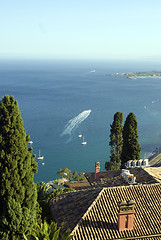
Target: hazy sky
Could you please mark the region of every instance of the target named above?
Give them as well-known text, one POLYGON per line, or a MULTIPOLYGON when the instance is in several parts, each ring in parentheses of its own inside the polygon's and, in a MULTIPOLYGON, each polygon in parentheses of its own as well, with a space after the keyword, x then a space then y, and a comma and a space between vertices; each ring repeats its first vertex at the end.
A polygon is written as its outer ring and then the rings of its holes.
POLYGON ((161 0, 0 0, 0 58, 24 58, 41 59, 45 58, 62 59, 122 59, 145 58, 161 58, 161 0))

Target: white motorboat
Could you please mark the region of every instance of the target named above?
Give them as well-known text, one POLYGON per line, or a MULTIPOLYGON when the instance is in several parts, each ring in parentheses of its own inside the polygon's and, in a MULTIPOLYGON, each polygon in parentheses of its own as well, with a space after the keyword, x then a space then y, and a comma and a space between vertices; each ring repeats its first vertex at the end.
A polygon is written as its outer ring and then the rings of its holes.
POLYGON ((81 144, 84 145, 86 145, 88 143, 84 140, 84 136, 83 139, 83 140, 81 144))
POLYGON ((33 141, 30 140, 28 143, 29 144, 33 144, 33 141))
POLYGON ((83 134, 79 133, 78 138, 82 138, 82 135, 83 134))
POLYGON ((39 160, 43 160, 44 158, 44 156, 41 156, 40 151, 39 149, 39 156, 36 158, 39 160))

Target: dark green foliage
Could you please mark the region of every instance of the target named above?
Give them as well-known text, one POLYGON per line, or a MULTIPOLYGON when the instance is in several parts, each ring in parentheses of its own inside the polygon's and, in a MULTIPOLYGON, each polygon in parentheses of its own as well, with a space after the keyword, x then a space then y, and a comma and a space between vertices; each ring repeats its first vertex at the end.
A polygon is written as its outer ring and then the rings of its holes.
POLYGON ((71 240, 73 237, 73 235, 70 235, 71 231, 72 230, 68 229, 66 231, 61 238, 61 240, 71 240))
POLYGON ((37 184, 38 202, 40 206, 42 211, 41 216, 41 217, 43 221, 47 221, 49 224, 52 220, 52 218, 50 210, 50 200, 57 196, 66 192, 70 192, 75 190, 73 188, 69 188, 61 189, 63 188, 53 189, 52 193, 51 191, 49 191, 50 186, 49 185, 44 183, 45 182, 41 182, 37 184))
POLYGON ((60 170, 56 173, 58 174, 62 177, 66 178, 70 181, 72 177, 71 170, 67 169, 69 168, 66 168, 62 169, 58 169, 60 170))
POLYGON ((63 169, 58 169, 60 170, 56 173, 58 174, 62 177, 67 179, 69 181, 74 180, 72 181, 81 182, 87 182, 87 180, 83 173, 82 172, 78 174, 78 172, 74 171, 72 175, 71 170, 67 169, 69 168, 65 168, 63 169))
POLYGON ((27 144, 29 140, 29 136, 27 136, 24 128, 23 127, 23 123, 17 101, 13 97, 5 96, 0 103, 0 239, 10 240, 17 239, 15 240, 22 239, 22 234, 30 231, 36 222, 37 195, 36 186, 33 180, 34 174, 37 170, 37 166, 35 160, 35 155, 32 156, 32 148, 27 148, 27 144))
POLYGON ((87 180, 83 173, 82 172, 78 174, 79 173, 75 172, 72 174, 72 179, 76 182, 87 182, 87 180), (76 175, 76 173, 77 173, 77 174, 76 175))
POLYGON ((41 209, 41 218, 42 220, 46 220, 49 223, 52 219, 50 211, 49 200, 50 202, 48 190, 49 189, 47 185, 43 182, 41 182, 39 183, 41 184, 37 183, 37 187, 38 201, 39 205, 41 209))
POLYGON ((110 161, 106 161, 105 166, 105 168, 108 172, 108 170, 112 170, 113 165, 110 161))
POLYGON ((123 145, 121 157, 121 163, 122 167, 128 160, 131 160, 140 159, 140 155, 141 149, 140 145, 138 141, 138 135, 137 130, 138 124, 137 125, 136 115, 135 117, 134 113, 129 113, 129 114, 126 119, 123 130, 123 145))
POLYGON ((60 228, 58 230, 57 225, 57 224, 53 222, 50 224, 48 224, 45 220, 43 224, 42 222, 41 225, 37 225, 33 230, 32 235, 33 236, 35 240, 37 239, 44 240, 44 239, 48 240, 52 239, 50 240, 57 240, 59 236, 60 228))
POLYGON ((121 162, 120 156, 122 151, 122 145, 123 141, 122 136, 123 128, 122 124, 123 120, 123 114, 120 112, 116 112, 114 116, 114 120, 111 126, 110 133, 110 140, 109 144, 111 148, 110 151, 111 154, 110 159, 110 163, 106 162, 105 166, 106 170, 111 170, 115 169, 115 170, 120 168, 121 162))
POLYGON ((25 236, 24 235, 24 239, 29 240, 57 240, 59 239, 64 240, 68 240, 72 239, 72 236, 70 234, 71 232, 69 228, 66 232, 65 232, 61 238, 59 236, 60 232, 60 228, 57 228, 57 224, 53 222, 50 223, 50 224, 45 221, 43 222, 45 223, 41 223, 41 224, 36 226, 33 230, 31 235, 25 236))

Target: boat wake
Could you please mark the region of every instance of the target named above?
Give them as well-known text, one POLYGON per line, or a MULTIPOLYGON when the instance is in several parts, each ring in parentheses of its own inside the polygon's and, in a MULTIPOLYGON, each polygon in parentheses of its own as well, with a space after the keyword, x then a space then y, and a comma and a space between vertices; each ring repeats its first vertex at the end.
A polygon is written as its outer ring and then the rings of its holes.
POLYGON ((61 136, 67 135, 71 135, 74 131, 76 129, 77 129, 80 124, 90 115, 91 111, 92 110, 86 110, 84 111, 69 121, 65 127, 63 133, 62 132, 61 136))

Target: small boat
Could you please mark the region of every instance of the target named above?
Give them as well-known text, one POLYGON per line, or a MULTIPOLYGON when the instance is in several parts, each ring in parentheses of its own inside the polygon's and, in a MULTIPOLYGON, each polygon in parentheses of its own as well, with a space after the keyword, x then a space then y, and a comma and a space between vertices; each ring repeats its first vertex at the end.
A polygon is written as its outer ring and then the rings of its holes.
POLYGON ((42 162, 42 166, 43 165, 46 163, 42 162))
POLYGON ((84 145, 88 144, 86 143, 88 142, 84 141, 84 137, 83 136, 83 140, 81 144, 84 145))
POLYGON ((79 133, 78 138, 82 138, 82 135, 83 134, 79 133))
POLYGON ((33 141, 30 140, 28 143, 29 144, 33 144, 33 141))
POLYGON ((44 158, 44 156, 41 156, 40 151, 39 149, 39 156, 36 158, 39 160, 43 160, 44 158))

